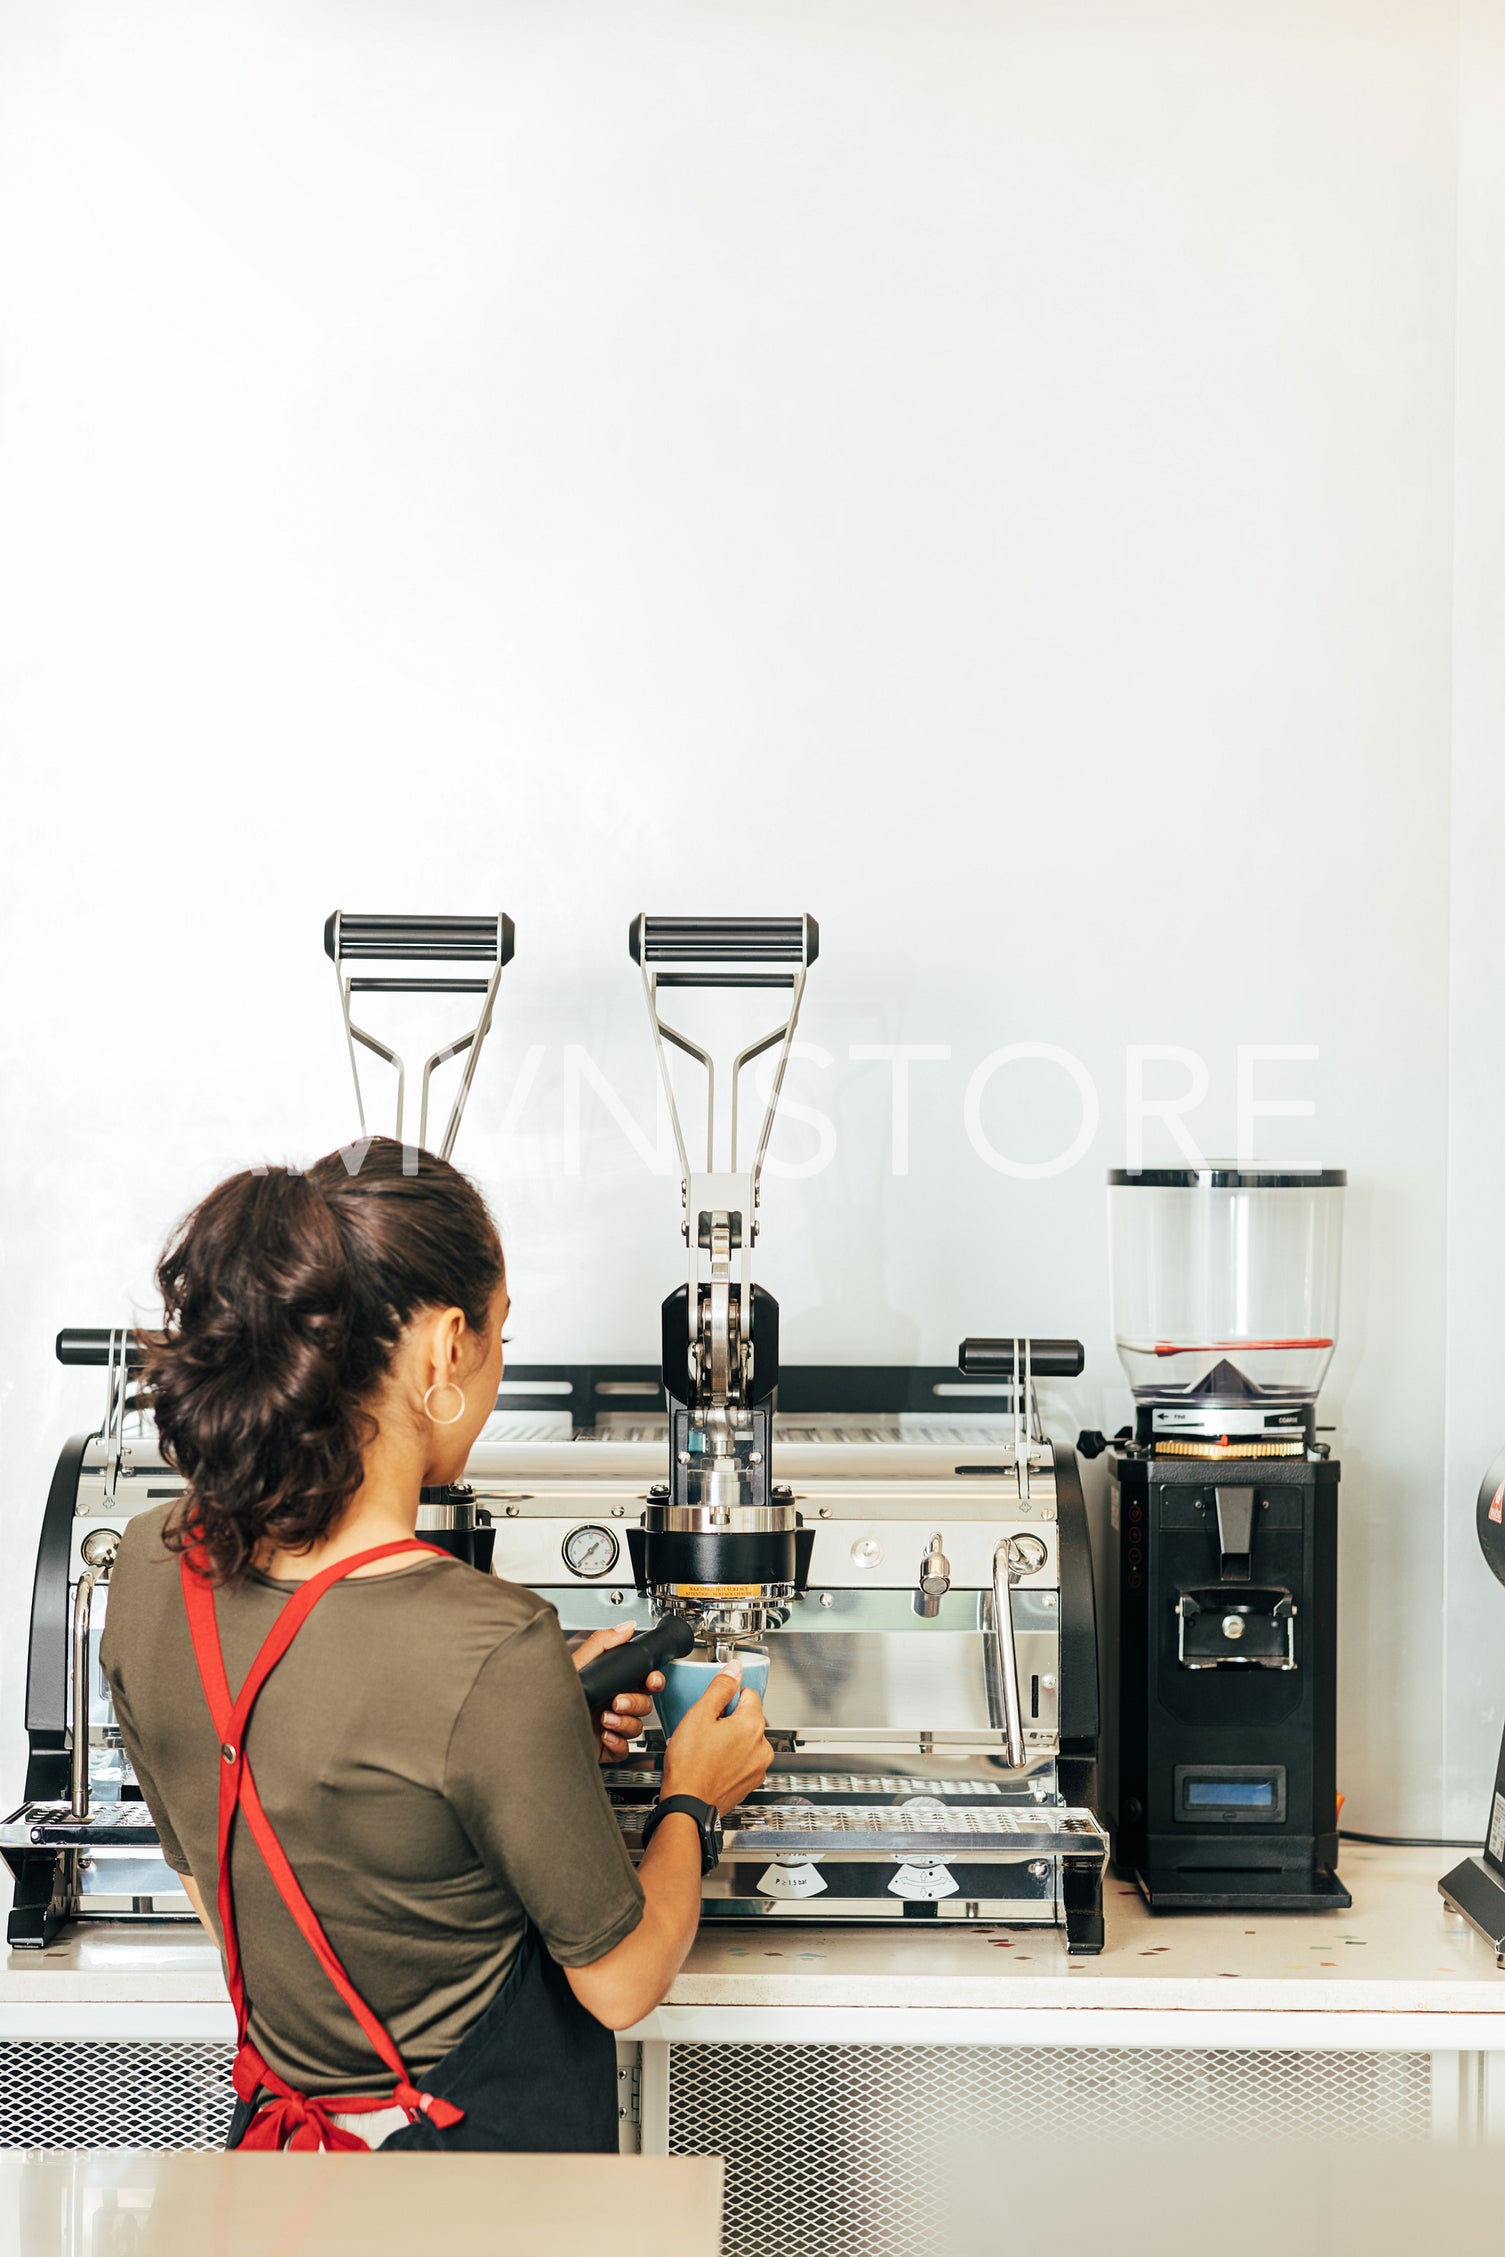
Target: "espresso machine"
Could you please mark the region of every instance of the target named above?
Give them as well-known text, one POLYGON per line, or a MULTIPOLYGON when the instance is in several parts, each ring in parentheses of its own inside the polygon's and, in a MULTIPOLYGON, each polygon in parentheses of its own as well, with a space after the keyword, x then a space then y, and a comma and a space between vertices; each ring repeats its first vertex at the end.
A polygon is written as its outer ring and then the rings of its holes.
MULTIPOLYGON (((1100 1950, 1107 1836, 1098 1818, 1098 1657, 1091 1554, 1075 1453, 1045 1435, 1037 1390, 1082 1369, 1079 1343, 1015 1337, 964 1341, 955 1366, 780 1365, 777 1303, 752 1277, 764 1159, 818 933, 813 920, 636 920, 631 933, 662 1069, 677 1049, 706 1071, 705 1165, 696 1167, 669 1089, 682 1169, 683 1279, 663 1302, 658 1363, 512 1366, 460 1483, 422 1497, 419 1533, 472 1563, 542 1592, 574 1635, 635 1618, 643 1631, 668 1624, 702 1669, 737 1653, 752 1684, 766 1656, 766 1712, 778 1759, 762 1790, 727 1820, 722 1863, 702 1884, 706 1917, 1002 1922, 1060 1933, 1073 1953, 1100 1950), (778 1027, 754 1034, 734 1058, 726 1171, 718 1171, 712 1051, 663 1019, 659 1000, 674 988, 713 990, 713 1007, 771 990, 785 999, 778 1027), (777 1047, 771 1091, 754 1138, 744 1140, 736 1084, 748 1063, 777 1047)), ((112 1558, 128 1516, 181 1494, 134 1387, 138 1348, 127 1330, 60 1334, 59 1360, 104 1371, 106 1403, 98 1429, 63 1448, 43 1515, 32 1601, 26 1798, 0 1822, 0 1848, 17 1877, 10 1943, 38 1948, 74 1919, 193 1919, 132 1778, 98 1660, 112 1558)), ((326 928, 353 1069, 360 1046, 396 1073, 400 1136, 405 1073, 397 1047, 354 1020, 352 997, 413 992, 476 996, 476 1024, 425 1064, 419 1135, 435 1066, 468 1051, 463 1083, 441 1140, 450 1150, 512 942, 510 920, 344 916, 326 928)), ((656 1718, 641 1753, 606 1776, 626 1843, 635 1855, 659 1780, 665 1732, 656 1718)))
MULTIPOLYGON (((498 1416, 475 1449, 465 1477, 495 1526, 495 1571, 543 1592, 575 1634, 633 1617, 644 1632, 681 1624, 688 1651, 665 1659, 666 1707, 681 1708, 676 1672, 693 1671, 694 1691, 733 1652, 762 1693, 777 1760, 762 1790, 726 1819, 722 1863, 703 1882, 704 1915, 721 1919, 963 1920, 1057 1927, 1072 1951, 1100 1950, 1106 1836, 1095 1814, 1099 1704, 1092 1568, 1076 1457, 1042 1432, 1035 1385, 1081 1371, 1079 1343, 1012 1338, 965 1341, 955 1368, 780 1365, 777 1301, 753 1276, 763 1165, 818 935, 814 919, 643 918, 630 928, 679 1151, 686 1275, 662 1304, 660 1366, 508 1368, 498 1416), (674 990, 781 993, 785 1011, 774 1029, 753 1028, 731 1064, 726 1144, 719 1148, 713 1051, 662 1016, 674 990), (687 1137, 669 1070, 669 1049, 695 1060, 706 1080, 705 1143, 687 1137), (749 1133, 737 1086, 748 1063, 777 1051, 762 1118, 749 1133)), ((608 1787, 632 1852, 658 1787, 665 1732, 657 1719, 641 1756, 608 1773, 608 1787)))
POLYGON ((1115 1859, 1155 1909, 1322 1910, 1352 1902, 1337 1876, 1336 1703, 1337 1511, 1339 1468, 1316 1433, 1315 1402, 1336 1342, 1344 1171, 1293 1172, 1220 1164, 1199 1168, 1114 1170, 1108 1179, 1113 1305, 1118 1350, 1135 1395, 1135 1421, 1110 1446, 1109 1679, 1115 1690, 1110 1807, 1115 1859))

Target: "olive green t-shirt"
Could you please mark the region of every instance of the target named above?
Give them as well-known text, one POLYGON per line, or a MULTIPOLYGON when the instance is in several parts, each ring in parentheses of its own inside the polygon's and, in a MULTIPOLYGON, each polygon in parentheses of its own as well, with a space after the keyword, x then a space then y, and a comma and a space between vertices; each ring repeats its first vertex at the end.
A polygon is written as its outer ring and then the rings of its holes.
MULTIPOLYGON (((452 1560, 425 1557, 388 1574, 338 1582, 320 1600, 262 1691, 245 1742, 260 1796, 294 1871, 355 1986, 390 2030, 412 2076, 423 2073, 457 2042, 498 1990, 531 1918, 553 1958, 566 1967, 590 1965, 634 1930, 644 1901, 601 1781, 590 1717, 553 1608, 534 1594, 452 1560)), ((126 1747, 171 1866, 197 1879, 212 1911, 216 1899, 219 1749, 194 1660, 175 1557, 161 1543, 166 1506, 130 1520, 111 1577, 102 1657, 126 1747)), ((230 1863, 252 2039, 270 2066, 299 2090, 332 2095, 382 2090, 386 2075, 278 1898, 247 1825, 237 1824, 230 1863)), ((296 1584, 256 1575, 216 1596, 220 1633, 232 1695, 296 1584)))

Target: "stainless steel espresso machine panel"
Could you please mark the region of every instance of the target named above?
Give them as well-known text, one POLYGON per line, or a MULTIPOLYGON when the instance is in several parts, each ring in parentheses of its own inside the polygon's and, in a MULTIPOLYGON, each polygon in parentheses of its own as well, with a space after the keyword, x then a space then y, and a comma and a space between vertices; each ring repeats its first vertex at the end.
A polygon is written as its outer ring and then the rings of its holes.
MULTIPOLYGON (((865 1367, 791 1368, 780 1385, 802 1402, 786 1423, 808 1435, 812 1396, 824 1395, 826 1442, 783 1446, 784 1412, 770 1421, 775 1479, 786 1474, 809 1565, 762 1635, 769 1662, 765 1706, 778 1756, 764 1789, 728 1821, 725 1856, 702 1890, 707 1918, 956 1919, 1062 1926, 1073 1949, 1099 1947, 1104 1839, 1096 1814, 1097 1681, 1090 1559, 1074 1455, 1052 1447, 1029 1420, 1029 1499, 1021 1498, 1010 1388, 993 1390, 994 1411, 952 1416, 953 1444, 907 1442, 901 1414, 874 1414, 865 1367), (1013 1668, 1004 1667, 992 1570, 1001 1547, 1008 1557, 1013 1668), (1018 1683, 1016 1749, 1009 1749, 1010 1687, 1018 1683), (868 1399, 862 1418, 841 1415, 852 1397, 868 1399)), ((544 1591, 572 1635, 633 1619, 646 1629, 656 1610, 652 1590, 635 1582, 633 1533, 646 1514, 647 1483, 633 1491, 617 1469, 622 1445, 588 1425, 571 1445, 510 1443, 498 1432, 474 1452, 466 1477, 494 1515, 496 1572, 544 1591), (601 1575, 561 1573, 564 1540, 585 1528, 616 1541, 616 1563, 601 1575), (588 1474, 598 1460, 615 1470, 597 1483, 588 1474)), ((657 1788, 664 1735, 654 1723, 642 1758, 607 1775, 631 1849, 657 1788)))

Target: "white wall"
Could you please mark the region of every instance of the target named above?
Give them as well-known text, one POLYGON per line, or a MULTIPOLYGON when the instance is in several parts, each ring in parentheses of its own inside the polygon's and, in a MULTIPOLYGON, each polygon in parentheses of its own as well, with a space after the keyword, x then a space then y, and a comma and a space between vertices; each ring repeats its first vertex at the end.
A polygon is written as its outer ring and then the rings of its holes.
MULTIPOLYGON (((1128 1408, 1107 1326, 1102 1170, 1122 1156, 1125 1046, 1184 1043, 1213 1069, 1202 1148, 1230 1146, 1237 1043, 1316 1044, 1318 1064, 1271 1071, 1271 1092, 1314 1099, 1315 1121, 1267 1124, 1259 1149, 1351 1170, 1345 1333, 1326 1404, 1344 1460, 1343 1775, 1352 1823, 1384 1830, 1471 1826, 1484 1794, 1497 1621, 1464 1495, 1495 1436, 1494 1362, 1449 1353, 1479 1314, 1472 1202, 1487 1179, 1492 979, 1480 953, 1502 684, 1488 644, 1499 509, 1480 488, 1459 518, 1458 750, 1453 754, 1455 496, 1500 448, 1489 400, 1503 184, 1484 154, 1500 95, 1470 92, 1460 176, 1457 14, 1428 0, 853 0, 337 5, 335 0, 53 0, 11 8, 0 36, 0 615, 6 622, 4 1447, 1 1753, 18 1784, 20 1649, 31 1545, 52 1455, 94 1408, 94 1382, 50 1362, 54 1330, 147 1308, 154 1250, 186 1202, 247 1157, 308 1157, 349 1132, 352 1112, 320 927, 329 908, 509 908, 520 946, 460 1150, 502 1212, 517 1299, 516 1357, 651 1356, 656 1302, 677 1268, 675 1198, 589 1096, 579 1174, 567 1173, 564 1045, 583 1044, 649 1119, 652 1063, 624 935, 636 909, 814 910, 824 933, 796 1095, 837 1119, 835 1164, 767 1190, 764 1263, 797 1358, 944 1358, 966 1328, 1081 1332, 1091 1361, 1057 1421, 1115 1424, 1128 1408), (991 1172, 963 1134, 962 1091, 986 1053, 1015 1039, 1055 1042, 1085 1061, 1103 1094, 1101 1128, 1078 1168, 1036 1183, 991 1172), (951 1044, 951 1061, 917 1069, 910 1174, 889 1172, 887 1072, 846 1055, 875 1040, 951 1044), (1474 1602, 1469 1657, 1444 1655, 1444 1568, 1474 1602), (547 1056, 509 1134, 506 1100, 531 1042, 547 1056), (1440 1775, 1444 1676, 1457 1712, 1440 1775)), ((1022 1157, 1060 1150, 1077 1119, 1060 1074, 1037 1066, 997 1084, 987 1130, 1022 1157)), ((1469 38, 1498 34, 1498 0, 1470 0, 1469 38)), ((797 1163, 814 1137, 791 1120, 778 1150, 797 1163)))
POLYGON ((1493 0, 1465 0, 1461 75, 1457 351, 1456 614, 1453 719, 1446 1487, 1443 1512, 1445 1581, 1444 1790, 1447 1830, 1477 1835, 1505 1712, 1505 1671, 1501 1670, 1502 1598, 1476 1547, 1473 1512, 1481 1475, 1505 1441, 1505 1311, 1500 1292, 1500 1250, 1505 1244, 1505 1185, 1499 1134, 1505 946, 1498 910, 1499 854, 1505 835, 1505 650, 1499 625, 1505 612, 1505 295, 1505 10, 1493 0))

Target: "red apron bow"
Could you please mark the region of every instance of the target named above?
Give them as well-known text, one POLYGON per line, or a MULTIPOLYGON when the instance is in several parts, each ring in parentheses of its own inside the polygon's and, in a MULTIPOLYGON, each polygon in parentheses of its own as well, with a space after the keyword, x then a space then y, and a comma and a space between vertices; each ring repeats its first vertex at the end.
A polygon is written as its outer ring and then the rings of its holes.
POLYGON ((262 2092, 271 2096, 258 2110, 240 2144, 245 2149, 325 2149, 366 2151, 369 2143, 331 2121, 333 2114, 366 2114, 400 2105, 411 2121, 421 2115, 441 2129, 462 2121, 464 2110, 413 2085, 390 2033, 355 1989, 301 1887, 261 1803, 245 1752, 245 1735, 258 1695, 316 1604, 329 1588, 360 1566, 403 1551, 438 1551, 413 1539, 371 1548, 313 1576, 287 1601, 252 1664, 238 1697, 232 1701, 223 1660, 213 1586, 200 1564, 198 1549, 180 1559, 180 1576, 196 1664, 220 1746, 217 1903, 224 1945, 227 1983, 237 2020, 238 2046, 232 2081, 241 2100, 254 2103, 262 2092), (330 1980, 393 2079, 395 2090, 378 2095, 313 2097, 297 2091, 270 2069, 248 2037, 249 2006, 241 1966, 230 1873, 230 1853, 235 1820, 242 1811, 281 1899, 330 1980))

